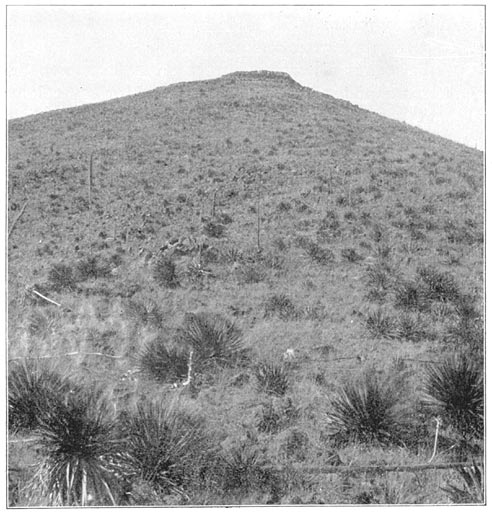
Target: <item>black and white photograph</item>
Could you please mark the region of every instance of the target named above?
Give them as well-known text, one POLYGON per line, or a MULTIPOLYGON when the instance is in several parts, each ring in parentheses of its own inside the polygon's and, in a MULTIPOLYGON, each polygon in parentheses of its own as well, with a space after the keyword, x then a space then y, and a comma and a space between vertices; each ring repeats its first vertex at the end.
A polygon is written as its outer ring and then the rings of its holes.
POLYGON ((5 507, 27 509, 63 507, 293 507, 485 505, 485 302, 486 4, 221 4, 20 5, 14 1, 5 6, 5 228, 4 471, 5 507))

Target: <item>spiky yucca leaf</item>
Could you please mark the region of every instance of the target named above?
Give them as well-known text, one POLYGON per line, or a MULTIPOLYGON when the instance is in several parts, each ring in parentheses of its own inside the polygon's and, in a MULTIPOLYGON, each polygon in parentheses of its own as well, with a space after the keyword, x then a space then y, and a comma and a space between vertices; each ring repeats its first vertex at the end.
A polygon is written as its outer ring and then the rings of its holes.
POLYGON ((264 392, 271 395, 282 396, 285 394, 289 386, 289 380, 286 366, 267 363, 261 363, 256 366, 255 373, 257 381, 257 387, 260 392, 264 392))
POLYGON ((119 440, 115 438, 115 424, 110 414, 109 404, 103 400, 101 392, 79 388, 76 392, 67 394, 63 400, 51 405, 50 410, 46 411, 40 420, 38 445, 45 457, 45 461, 38 471, 36 479, 40 489, 48 495, 49 503, 53 505, 116 505, 120 486, 120 480, 117 467, 114 463, 112 456, 120 444, 119 440))
POLYGON ((130 480, 140 479, 150 483, 154 489, 167 492, 172 491, 179 492, 190 483, 199 480, 208 457, 211 453, 211 444, 208 439, 202 419, 180 410, 175 407, 155 402, 144 402, 138 404, 135 411, 124 419, 123 430, 125 438, 125 449, 120 458, 120 462, 125 474, 130 480))
POLYGON ((25 429, 32 430, 37 428, 41 417, 47 412, 70 391, 73 386, 69 381, 49 366, 35 361, 25 360, 21 362, 13 362, 9 364, 8 387, 8 417, 9 429, 14 430, 25 429))
POLYGON ((178 330, 178 340, 194 350, 194 359, 197 363, 198 368, 202 368, 213 362, 223 365, 232 364, 244 355, 244 349, 242 343, 242 335, 240 330, 231 322, 219 315, 204 313, 192 313, 186 315, 184 325, 178 330))
POLYGON ((139 364, 140 370, 156 380, 165 382, 174 381, 185 378, 188 372, 189 356, 189 351, 179 347, 168 345, 164 339, 160 337, 156 337, 146 344, 141 351, 139 355, 139 364))
POLYGON ((375 441, 384 443, 393 441, 398 430, 398 418, 396 409, 397 401, 397 396, 391 386, 382 384, 371 374, 367 374, 358 382, 346 384, 339 389, 336 395, 332 398, 328 415, 329 430, 342 442, 356 441, 367 442, 375 441))
POLYGON ((433 409, 435 413, 440 415, 465 438, 483 435, 483 408, 484 390, 482 373, 475 363, 467 356, 462 353, 449 358, 439 365, 433 365, 428 368, 424 389, 424 403, 433 409))

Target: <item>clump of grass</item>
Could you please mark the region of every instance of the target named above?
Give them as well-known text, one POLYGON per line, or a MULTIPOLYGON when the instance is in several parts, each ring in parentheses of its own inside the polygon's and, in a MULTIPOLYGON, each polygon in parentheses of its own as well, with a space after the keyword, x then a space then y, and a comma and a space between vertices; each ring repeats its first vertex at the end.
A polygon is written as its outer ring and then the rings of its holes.
POLYGON ((307 253, 313 261, 322 265, 325 265, 334 261, 335 257, 334 253, 330 249, 324 248, 312 241, 308 241, 305 245, 305 249, 307 253))
POLYGON ((379 381, 372 373, 367 373, 359 381, 346 384, 340 388, 331 401, 328 417, 329 430, 338 442, 346 443, 354 441, 388 443, 396 441, 396 434, 399 429, 399 418, 397 410, 397 395, 392 387, 379 381))
POLYGON ((424 326, 424 321, 420 314, 403 313, 397 316, 394 331, 394 337, 398 339, 402 339, 407 341, 418 342, 423 340, 426 336, 427 332, 424 326))
POLYGON ((111 267, 109 263, 98 256, 87 256, 79 260, 76 264, 76 270, 75 272, 77 280, 83 282, 89 279, 95 279, 108 277, 111 273, 111 267))
POLYGON ((265 302, 264 307, 264 312, 265 316, 269 316, 276 315, 285 320, 294 319, 298 316, 298 311, 296 307, 288 296, 284 294, 274 294, 268 298, 265 302))
POLYGON ((248 263, 241 266, 239 270, 239 275, 240 281, 244 284, 255 284, 264 281, 266 277, 266 272, 263 264, 259 263, 248 263))
POLYGON ((205 223, 203 227, 205 234, 213 238, 222 238, 225 232, 225 225, 213 221, 209 221, 205 223))
POLYGON ((365 322, 366 327, 374 337, 381 337, 390 339, 395 336, 395 327, 396 327, 394 318, 383 308, 379 307, 371 311, 366 315, 365 322))
POLYGON ((475 363, 467 355, 459 354, 445 360, 441 365, 433 365, 428 368, 424 388, 424 404, 444 419, 446 423, 452 426, 459 434, 464 439, 483 436, 484 387, 482 373, 475 363))
POLYGON ((212 446, 202 418, 179 409, 175 406, 167 406, 162 403, 147 401, 138 404, 135 410, 123 420, 122 432, 125 440, 124 450, 121 454, 119 463, 130 481, 145 480, 157 491, 182 494, 189 485, 198 483, 203 477, 205 467, 211 456, 212 446))
POLYGON ((425 311, 429 309, 431 304, 426 289, 418 282, 414 280, 401 280, 396 283, 395 288, 395 299, 394 303, 396 307, 410 309, 410 310, 425 311))
POLYGON ((447 340, 459 347, 467 346, 470 350, 479 361, 483 361, 484 337, 483 320, 481 314, 475 307, 473 299, 469 296, 464 295, 455 303, 456 320, 448 327, 447 340))
POLYGON ((58 263, 53 265, 50 269, 48 273, 48 284, 51 290, 58 292, 65 290, 72 291, 77 288, 77 280, 74 271, 73 267, 67 264, 62 263, 58 263))
POLYGON ((204 369, 209 366, 215 364, 222 366, 232 365, 240 361, 246 356, 246 352, 243 346, 242 339, 242 333, 232 322, 218 314, 214 314, 202 312, 200 313, 190 313, 185 316, 185 320, 183 326, 179 328, 177 335, 178 342, 193 349, 193 360, 196 362, 197 368, 204 369))
POLYGON ((357 253, 355 249, 351 248, 345 248, 341 250, 341 258, 351 263, 355 263, 364 259, 364 257, 357 253))
POLYGON ((394 281, 393 269, 390 266, 386 261, 379 261, 366 267, 365 279, 368 290, 368 299, 382 302, 385 298, 393 285, 394 281))
POLYGON ((162 254, 157 260, 153 268, 153 276, 156 281, 160 285, 165 288, 169 288, 173 289, 179 286, 179 282, 176 269, 176 265, 172 259, 162 254))
POLYGON ((475 463, 469 466, 456 468, 455 470, 461 481, 463 488, 449 483, 442 488, 452 501, 453 503, 464 504, 484 503, 485 498, 484 487, 483 468, 479 465, 475 463))
POLYGON ((8 383, 8 423, 10 431, 25 430, 33 430, 39 427, 39 423, 44 413, 52 409, 71 390, 72 386, 68 380, 47 365, 36 362, 26 360, 21 362, 13 362, 9 364, 8 383))
POLYGON ((144 325, 148 325, 158 329, 162 327, 163 319, 163 315, 158 305, 152 300, 138 300, 133 298, 127 301, 125 310, 128 316, 136 323, 144 325))
POLYGON ((294 405, 290 397, 282 399, 273 399, 262 405, 261 411, 258 414, 256 426, 259 432, 270 434, 274 434, 286 427, 298 416, 299 411, 294 405))
POLYGON ((59 401, 43 414, 38 431, 40 448, 46 459, 38 472, 35 480, 41 492, 46 493, 50 504, 66 506, 107 505, 116 505, 119 497, 121 477, 118 473, 113 458, 118 442, 115 437, 115 424, 110 415, 108 404, 101 399, 101 394, 93 390, 79 389, 78 391, 65 396, 64 400, 59 401))
POLYGON ((189 360, 189 352, 181 347, 169 345, 162 337, 158 336, 153 339, 142 348, 139 355, 139 368, 143 373, 160 382, 174 382, 186 378, 188 372, 189 360))
POLYGON ((279 365, 268 363, 259 363, 255 369, 255 375, 257 383, 257 388, 259 392, 264 392, 270 395, 279 396, 284 396, 290 385, 287 368, 283 365, 279 365))
POLYGON ((452 302, 458 300, 460 296, 460 290, 454 278, 451 274, 442 272, 430 266, 425 266, 417 268, 417 273, 426 288, 427 297, 431 300, 442 302, 452 302))

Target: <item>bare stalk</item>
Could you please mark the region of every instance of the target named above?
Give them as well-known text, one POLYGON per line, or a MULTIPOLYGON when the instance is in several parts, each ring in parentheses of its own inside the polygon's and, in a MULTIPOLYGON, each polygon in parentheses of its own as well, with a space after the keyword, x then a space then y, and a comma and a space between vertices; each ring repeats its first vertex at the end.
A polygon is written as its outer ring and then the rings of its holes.
POLYGON ((260 194, 259 189, 258 187, 257 200, 257 249, 259 253, 261 251, 260 238, 260 229, 261 225, 260 210, 260 194))
POLYGON ((28 202, 27 200, 26 202, 21 210, 19 214, 13 222, 11 227, 8 233, 8 237, 10 237, 10 236, 13 231, 16 224, 20 218, 23 214, 27 206, 28 202))
POLYGON ((216 198, 218 190, 219 189, 215 189, 213 197, 213 202, 211 216, 213 219, 215 216, 216 198))

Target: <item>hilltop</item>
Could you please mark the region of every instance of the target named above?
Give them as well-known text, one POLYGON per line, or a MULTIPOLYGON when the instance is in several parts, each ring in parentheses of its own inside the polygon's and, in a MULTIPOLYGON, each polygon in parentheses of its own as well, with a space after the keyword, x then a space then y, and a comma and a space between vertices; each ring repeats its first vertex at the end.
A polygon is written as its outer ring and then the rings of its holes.
MULTIPOLYGON (((216 79, 176 84, 117 99, 15 119, 8 122, 8 190, 9 368, 27 357, 54 357, 53 368, 86 387, 101 385, 120 422, 138 403, 157 396, 167 401, 182 391, 192 355, 179 353, 192 337, 197 359, 192 389, 181 405, 201 414, 221 461, 226 460, 230 470, 212 475, 213 490, 178 484, 179 492, 163 498, 163 488, 147 502, 135 490, 132 504, 375 503, 449 503, 452 495, 442 490, 444 479, 434 473, 423 483, 412 475, 397 484, 387 475, 334 477, 318 486, 288 472, 334 465, 337 456, 342 464, 421 464, 432 457, 436 414, 444 417, 442 447, 435 460, 444 463, 481 452, 479 428, 461 445, 459 420, 422 404, 423 385, 429 378, 429 365, 440 365, 456 356, 472 359, 480 376, 483 346, 483 153, 303 86, 285 72, 235 72, 216 79), (355 431, 335 433, 326 421, 341 387, 370 381, 372 375, 410 410, 404 426, 366 439, 357 429, 357 419, 344 419, 355 431), (237 359, 203 354, 195 345, 198 331, 241 350, 237 359), (253 466, 248 477, 231 480, 242 464, 253 466), (264 364, 282 367, 273 378, 264 364), (259 482, 258 471, 271 476, 259 482), (291 468, 277 474, 271 467, 291 468), (274 379, 274 393, 265 382, 274 379)), ((28 481, 39 453, 16 444, 10 461, 22 469, 22 482, 28 481)), ((459 484, 459 476, 450 470, 439 474, 459 484)), ((26 505, 29 498, 21 493, 18 503, 26 505)))

